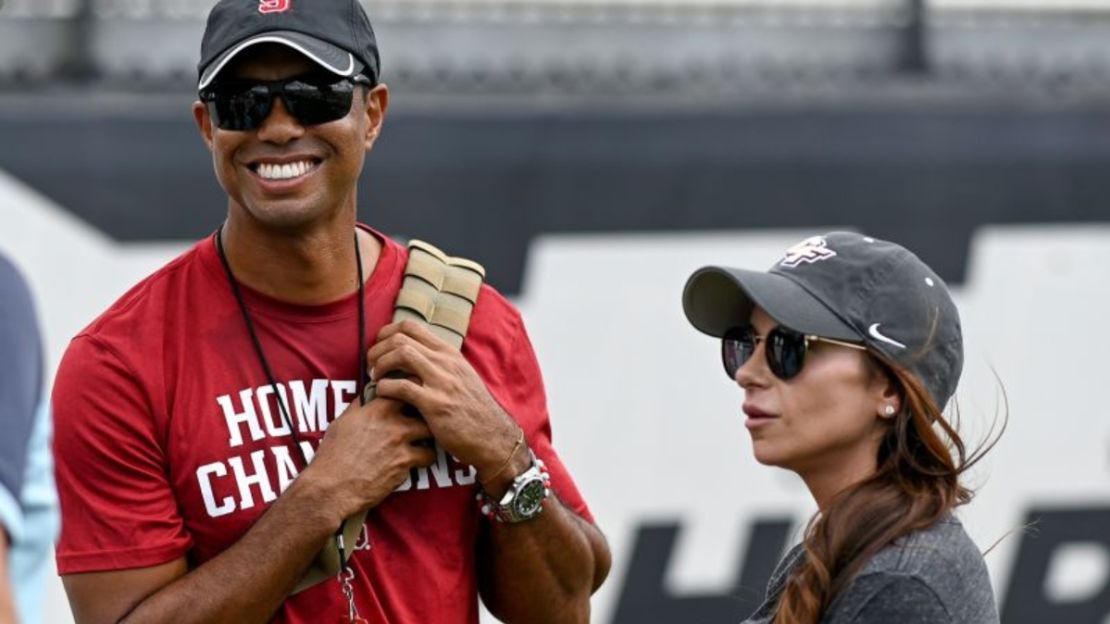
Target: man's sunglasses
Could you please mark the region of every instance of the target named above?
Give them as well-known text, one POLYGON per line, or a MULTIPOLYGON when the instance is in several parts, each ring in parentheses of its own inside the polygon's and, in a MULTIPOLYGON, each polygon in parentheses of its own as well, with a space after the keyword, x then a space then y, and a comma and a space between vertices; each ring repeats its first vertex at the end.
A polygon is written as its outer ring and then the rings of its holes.
POLYGON ((333 76, 299 77, 278 81, 224 81, 215 83, 200 92, 200 100, 206 103, 216 126, 221 129, 235 131, 250 131, 259 128, 271 112, 275 96, 280 96, 288 112, 303 125, 316 125, 341 119, 350 112, 356 84, 372 85, 371 80, 361 74, 350 78, 337 78, 333 76))
POLYGON ((860 350, 867 350, 863 345, 812 335, 807 335, 778 325, 765 336, 758 336, 750 326, 731 329, 723 335, 721 352, 725 371, 729 378, 735 380, 737 371, 752 357, 759 342, 763 342, 768 365, 774 375, 783 380, 789 380, 801 372, 809 345, 814 342, 823 342, 860 350))

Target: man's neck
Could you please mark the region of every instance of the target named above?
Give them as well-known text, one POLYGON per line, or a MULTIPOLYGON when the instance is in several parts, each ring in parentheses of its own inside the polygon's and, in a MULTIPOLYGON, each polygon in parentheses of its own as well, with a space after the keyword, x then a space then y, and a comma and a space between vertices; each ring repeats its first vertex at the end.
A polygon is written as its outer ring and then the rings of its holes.
POLYGON ((221 233, 223 246, 233 273, 237 280, 253 289, 280 300, 302 304, 318 304, 338 300, 354 292, 358 287, 355 248, 356 235, 360 246, 363 278, 368 279, 376 264, 382 247, 374 236, 356 228, 354 216, 302 230, 277 230, 265 228, 247 218, 238 218, 233 214, 226 220, 221 233))

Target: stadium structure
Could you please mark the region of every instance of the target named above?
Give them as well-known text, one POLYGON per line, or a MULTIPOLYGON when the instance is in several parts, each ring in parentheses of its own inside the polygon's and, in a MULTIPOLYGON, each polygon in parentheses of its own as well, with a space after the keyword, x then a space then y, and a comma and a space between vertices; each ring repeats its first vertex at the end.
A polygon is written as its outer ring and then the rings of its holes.
MULTIPOLYGON (((737 621, 757 604, 768 573, 807 515, 804 492, 754 470, 735 477, 725 494, 696 490, 735 474, 748 449, 720 415, 735 411, 735 396, 722 390, 712 345, 692 337, 677 308, 682 279, 701 262, 763 263, 803 233, 846 226, 900 242, 917 252, 953 286, 965 315, 970 357, 965 381, 972 412, 994 410, 995 366, 1014 406, 1011 430, 999 446, 993 479, 971 511, 973 535, 984 548, 1019 527, 988 559, 1006 624, 1105 624, 1110 606, 1110 498, 1106 493, 1108 420, 1099 396, 1110 339, 1098 333, 1110 295, 1110 0, 382 0, 365 2, 380 43, 392 108, 360 184, 360 218, 393 235, 418 237, 485 264, 492 283, 521 303, 547 377, 558 442, 608 534, 615 554, 614 575, 596 599, 595 620, 606 624, 737 621), (639 484, 618 482, 609 460, 635 463, 639 484), (1040 523, 1039 537, 1019 531, 1026 523, 1040 523), (620 439, 617 453, 600 441, 620 439), (1069 329, 1089 328, 1078 341, 1069 329)), ((0 215, 16 217, 0 230, 0 248, 22 260, 38 287, 54 362, 67 339, 137 278, 215 228, 227 207, 191 118, 200 37, 211 0, 0 0, 0 215)))
MULTIPOLYGON (((364 187, 377 222, 389 230, 426 235, 501 268, 494 281, 511 292, 518 289, 526 241, 539 232, 766 227, 858 222, 917 247, 947 277, 960 279, 964 253, 936 248, 914 217, 948 214, 944 227, 963 242, 978 222, 1095 218, 1110 204, 1110 186, 1098 172, 1110 156, 1102 137, 1110 91, 1110 5, 1095 1, 939 0, 698 0, 399 0, 367 3, 381 42, 384 78, 394 92, 389 126, 364 187)), ((122 241, 198 236, 223 209, 186 112, 192 97, 202 23, 210 2, 199 0, 8 0, 0 15, 0 165, 122 241), (164 193, 168 183, 195 193, 164 193)))

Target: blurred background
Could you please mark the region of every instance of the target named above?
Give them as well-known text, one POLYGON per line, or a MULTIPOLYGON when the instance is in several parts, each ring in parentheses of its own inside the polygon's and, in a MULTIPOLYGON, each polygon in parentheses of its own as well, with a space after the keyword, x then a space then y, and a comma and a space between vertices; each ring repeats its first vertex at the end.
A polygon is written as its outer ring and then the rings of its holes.
MULTIPOLYGON (((1110 624, 1110 414, 1103 391, 1110 375, 1106 312, 1110 307, 1110 0, 387 0, 366 2, 393 97, 385 132, 367 163, 360 190, 360 219, 393 236, 418 237, 486 264, 491 282, 522 306, 547 378, 556 442, 612 544, 615 571, 594 602, 594 621, 609 624, 737 621, 755 608, 770 570, 814 509, 797 479, 755 464, 739 410, 740 392, 720 374, 716 343, 687 327, 678 302, 685 277, 705 263, 768 267, 789 244, 815 233, 843 227, 894 240, 914 250, 952 285, 964 316, 968 361, 959 395, 966 433, 973 443, 1007 413, 1011 428, 972 477, 982 494, 961 516, 973 536, 987 554, 1005 623, 1110 624)), ((216 228, 227 208, 192 120, 199 42, 210 0, 6 0, 0 16, 0 249, 24 268, 37 297, 52 368, 71 337, 137 280, 216 228)), ((59 583, 49 590, 48 622, 71 622, 59 583)))

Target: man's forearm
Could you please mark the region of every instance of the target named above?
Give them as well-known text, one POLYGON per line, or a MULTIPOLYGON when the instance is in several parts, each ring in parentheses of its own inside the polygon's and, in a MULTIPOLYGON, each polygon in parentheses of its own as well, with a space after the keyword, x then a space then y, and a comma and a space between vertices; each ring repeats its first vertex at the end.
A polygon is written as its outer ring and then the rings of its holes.
POLYGON ((482 579, 483 598, 491 612, 506 622, 589 622, 589 597, 603 581, 610 567, 609 551, 600 531, 563 505, 554 497, 550 497, 542 514, 531 520, 516 524, 490 522, 480 558, 483 562, 482 579))
POLYGON ((200 623, 205 622, 265 622, 270 619, 302 576, 315 555, 332 535, 338 522, 320 490, 304 480, 302 474, 241 539, 224 552, 169 584, 145 599, 121 620, 129 624, 151 622, 200 623))

